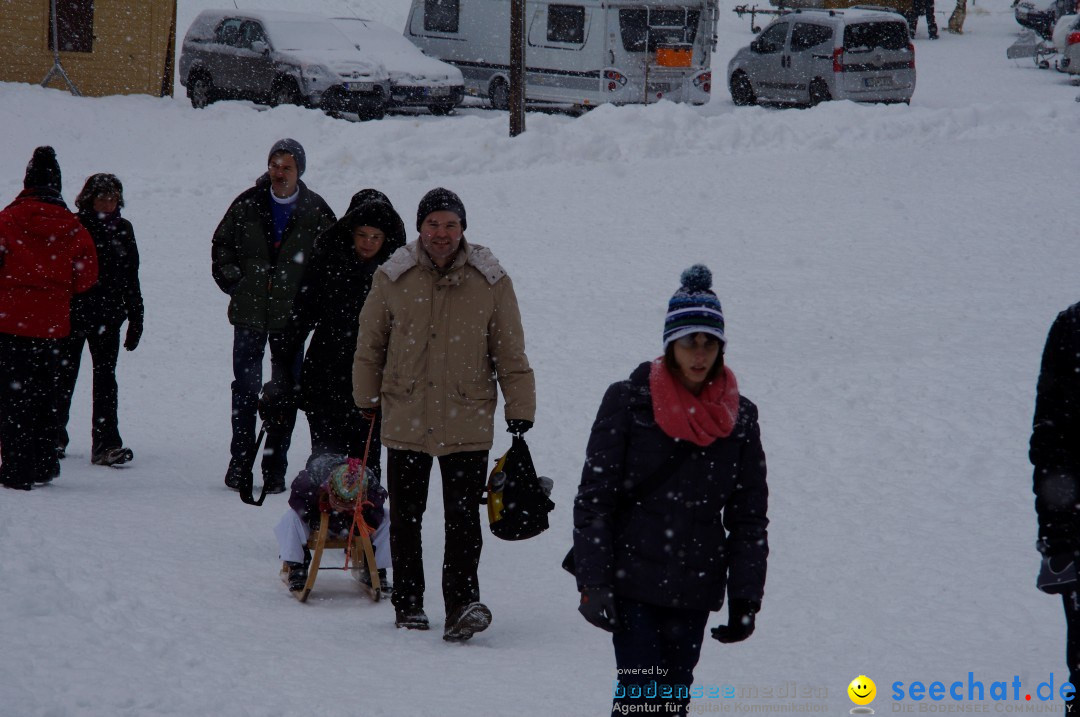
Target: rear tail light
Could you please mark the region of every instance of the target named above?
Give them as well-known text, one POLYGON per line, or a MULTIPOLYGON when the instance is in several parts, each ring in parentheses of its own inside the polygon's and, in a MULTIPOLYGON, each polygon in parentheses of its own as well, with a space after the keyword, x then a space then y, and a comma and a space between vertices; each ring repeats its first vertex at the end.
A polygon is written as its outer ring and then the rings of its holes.
POLYGON ((626 85, 627 83, 627 78, 620 73, 614 70, 604 70, 603 77, 606 82, 606 89, 609 91, 614 91, 626 85))
POLYGON ((711 93, 711 71, 707 72, 704 72, 696 76, 693 81, 694 86, 707 93, 711 93))
POLYGON ((1072 32, 1067 36, 1066 43, 1067 46, 1070 46, 1074 44, 1080 44, 1080 32, 1072 32))
POLYGON ((844 48, 840 47, 841 48, 835 48, 832 54, 833 70, 834 73, 840 73, 844 71, 843 59, 844 55, 844 48))
POLYGON ((908 46, 908 50, 910 54, 910 58, 908 64, 908 69, 915 69, 915 49, 913 44, 909 42, 908 46))

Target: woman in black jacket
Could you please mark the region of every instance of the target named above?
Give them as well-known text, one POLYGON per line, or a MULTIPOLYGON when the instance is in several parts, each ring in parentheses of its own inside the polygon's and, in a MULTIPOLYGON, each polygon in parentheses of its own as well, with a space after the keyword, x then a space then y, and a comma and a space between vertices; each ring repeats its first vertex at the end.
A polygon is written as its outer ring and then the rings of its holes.
POLYGON ((682 285, 670 301, 664 329, 664 355, 635 369, 629 379, 610 385, 593 426, 574 510, 574 554, 582 615, 592 624, 613 633, 618 682, 614 692, 613 715, 647 703, 662 714, 686 714, 708 615, 721 607, 727 593, 730 623, 713 629, 713 638, 725 643, 741 641, 751 635, 763 593, 768 552, 766 468, 754 404, 739 394, 734 374, 724 365, 724 322, 720 303, 711 289, 711 272, 700 264, 682 274, 682 285))
MULTIPOLYGON (((304 330, 315 329, 302 366, 300 405, 307 415, 312 439, 312 455, 335 453, 361 458, 370 425, 355 405, 352 395, 352 364, 356 346, 358 316, 371 287, 375 270, 398 249, 405 245, 405 230, 403 222, 385 195, 373 189, 366 189, 354 195, 346 214, 316 240, 314 256, 304 279, 295 307, 295 323, 304 330)), ((379 476, 381 442, 376 418, 368 463, 379 476)))
POLYGON ((90 176, 76 199, 79 219, 92 237, 98 256, 99 273, 97 284, 85 293, 75 295, 71 302, 71 334, 60 342, 60 357, 58 373, 58 453, 63 456, 69 441, 67 427, 72 396, 78 375, 84 344, 88 344, 93 364, 93 405, 91 462, 98 465, 118 465, 132 460, 134 452, 124 446, 118 428, 118 390, 115 372, 120 344, 120 329, 125 320, 129 323, 123 344, 126 350, 133 351, 139 343, 143 330, 144 308, 139 279, 139 255, 131 223, 119 215, 124 203, 122 182, 114 175, 101 173, 90 176))

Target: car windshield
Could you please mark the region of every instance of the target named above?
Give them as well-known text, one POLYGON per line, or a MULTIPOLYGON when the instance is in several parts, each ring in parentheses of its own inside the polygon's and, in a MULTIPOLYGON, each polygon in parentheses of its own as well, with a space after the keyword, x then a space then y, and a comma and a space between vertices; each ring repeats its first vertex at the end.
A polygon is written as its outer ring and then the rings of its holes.
POLYGON ((640 52, 646 50, 646 45, 649 52, 655 52, 658 45, 673 44, 692 44, 696 36, 701 11, 695 9, 675 8, 666 7, 662 9, 655 8, 623 9, 619 10, 619 20, 624 49, 629 52, 640 52))
POLYGON ((300 22, 278 22, 267 25, 267 29, 275 49, 280 50, 336 50, 340 49, 353 50, 353 46, 345 36, 331 24, 327 23, 298 21, 300 22))
POLYGON ((864 22, 847 25, 844 32, 844 49, 851 52, 868 51, 878 48, 890 50, 901 50, 906 49, 909 43, 909 37, 907 25, 901 22, 864 22))

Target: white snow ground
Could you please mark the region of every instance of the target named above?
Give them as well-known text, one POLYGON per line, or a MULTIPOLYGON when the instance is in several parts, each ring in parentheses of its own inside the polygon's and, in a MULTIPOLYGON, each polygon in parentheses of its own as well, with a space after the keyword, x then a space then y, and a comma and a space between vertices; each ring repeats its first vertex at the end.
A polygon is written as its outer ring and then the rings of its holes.
MULTIPOLYGON (((697 261, 712 267, 728 321, 730 364, 760 411, 772 493, 769 578, 755 636, 733 647, 707 641, 696 674, 699 685, 737 685, 741 698, 694 700, 701 711, 776 710, 792 703, 827 713, 847 712, 846 685, 861 672, 878 682, 877 712, 898 710, 888 695, 893 681, 1023 680, 1026 691, 1050 677, 1066 680, 1061 603, 1035 591, 1035 522, 1026 452, 1041 348, 1054 314, 1078 299, 1075 177, 1080 164, 1080 106, 1065 76, 1004 57, 1018 29, 1006 0, 978 0, 961 37, 916 40, 919 84, 910 108, 833 103, 808 111, 732 107, 722 80, 729 56, 752 39, 748 20, 723 12, 711 105, 600 108, 581 118, 529 114, 527 134, 509 141, 506 114, 470 108, 453 117, 399 116, 364 124, 334 120, 316 111, 225 102, 195 112, 183 96, 83 99, 26 85, 0 84, 4 204, 20 190, 23 168, 36 144, 56 146, 70 203, 88 174, 108 170, 121 176, 142 256, 147 315, 143 344, 120 358, 121 430, 137 459, 123 470, 89 465, 89 358, 71 412, 73 443, 59 479, 46 489, 0 496, 0 715, 601 715, 608 711, 615 666, 608 637, 579 618, 573 581, 557 566, 570 541, 570 514, 588 430, 604 388, 658 352, 663 312, 682 269, 697 261), (443 536, 437 479, 425 525, 431 633, 396 631, 390 605, 366 602, 342 574, 324 573, 306 606, 293 601, 280 581, 272 527, 287 504, 284 494, 251 509, 221 484, 228 458, 231 331, 209 268, 210 236, 230 201, 262 171, 268 147, 283 135, 297 138, 308 150, 306 181, 340 213, 355 190, 372 185, 386 191, 409 225, 422 193, 441 184, 459 191, 469 211, 469 239, 492 247, 516 282, 539 392, 538 424, 528 436, 541 471, 557 480, 552 530, 520 545, 487 538, 481 570, 482 595, 495 614, 492 628, 461 647, 441 641, 439 570, 443 536), (814 698, 776 696, 791 689, 814 698)), ((365 4, 324 1, 311 6, 336 14, 352 9, 401 28, 408 7, 402 0, 365 4)), ((308 434, 301 420, 289 459, 297 470, 306 458, 308 434)), ((180 1, 180 28, 211 2, 180 1)), ((251 1, 244 4, 274 9, 295 4, 251 1)))

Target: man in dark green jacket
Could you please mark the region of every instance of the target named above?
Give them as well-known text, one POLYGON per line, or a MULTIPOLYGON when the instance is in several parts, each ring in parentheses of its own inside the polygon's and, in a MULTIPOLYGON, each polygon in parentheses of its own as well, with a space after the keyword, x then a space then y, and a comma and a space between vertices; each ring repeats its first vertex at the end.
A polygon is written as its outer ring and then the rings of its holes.
MULTIPOLYGON (((305 336, 291 321, 294 301, 301 285, 306 259, 312 255, 315 237, 335 223, 335 215, 320 195, 308 189, 300 179, 305 169, 305 154, 301 145, 293 139, 281 139, 270 150, 267 172, 250 188, 235 199, 213 235, 212 266, 214 280, 230 298, 228 317, 234 328, 233 358, 231 459, 224 483, 235 490, 254 462, 256 416, 262 379, 262 363, 267 343, 271 352, 272 382, 278 392, 292 393, 298 380, 305 336)), ((263 479, 269 493, 284 493, 288 451, 296 412, 295 402, 289 401, 274 430, 268 431, 262 465, 263 479)))

